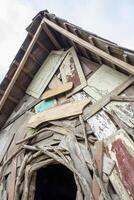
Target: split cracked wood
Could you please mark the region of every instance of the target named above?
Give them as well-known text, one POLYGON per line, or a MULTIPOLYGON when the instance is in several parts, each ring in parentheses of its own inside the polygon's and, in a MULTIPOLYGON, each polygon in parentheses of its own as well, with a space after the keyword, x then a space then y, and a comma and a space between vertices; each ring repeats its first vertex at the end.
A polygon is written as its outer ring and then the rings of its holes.
POLYGON ((54 107, 48 110, 41 113, 38 113, 31 117, 28 123, 28 127, 36 128, 36 127, 42 123, 53 120, 64 118, 77 115, 82 113, 83 110, 85 106, 89 104, 90 100, 85 100, 81 101, 73 102, 69 103, 54 107))

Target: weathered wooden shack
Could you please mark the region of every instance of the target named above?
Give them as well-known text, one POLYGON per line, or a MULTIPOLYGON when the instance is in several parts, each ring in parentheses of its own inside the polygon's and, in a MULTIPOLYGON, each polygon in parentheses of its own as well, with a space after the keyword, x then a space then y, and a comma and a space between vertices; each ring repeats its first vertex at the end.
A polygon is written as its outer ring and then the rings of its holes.
POLYGON ((61 200, 104 199, 108 200, 123 199, 134 199, 134 180, 133 176, 134 170, 134 87, 134 51, 121 47, 114 43, 85 30, 66 21, 45 10, 40 12, 33 18, 32 22, 27 28, 27 35, 0 86, 0 177, 0 200, 40 200, 49 199, 61 200))

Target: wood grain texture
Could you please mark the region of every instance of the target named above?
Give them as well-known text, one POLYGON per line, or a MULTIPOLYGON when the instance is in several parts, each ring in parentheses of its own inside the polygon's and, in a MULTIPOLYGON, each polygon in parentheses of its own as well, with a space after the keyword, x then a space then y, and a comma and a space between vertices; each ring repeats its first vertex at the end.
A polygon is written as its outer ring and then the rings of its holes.
POLYGON ((0 110, 1 110, 12 89, 14 85, 22 70, 27 60, 28 56, 29 56, 32 49, 34 45, 37 40, 40 33, 42 29, 42 25, 44 22, 44 18, 43 18, 33 38, 29 46, 26 51, 24 56, 21 61, 15 73, 14 74, 14 75, 5 92, 1 100, 0 101, 0 110))
MULTIPOLYGON (((103 142, 101 141, 97 141, 95 144, 95 158, 96 166, 98 173, 99 177, 102 178, 103 170, 103 142)), ((101 192, 100 188, 94 175, 93 177, 92 189, 93 195, 95 200, 98 200, 100 196, 101 192)))
POLYGON ((132 76, 129 77, 129 78, 120 85, 118 86, 108 94, 100 99, 100 100, 96 102, 92 105, 90 106, 90 110, 87 111, 87 113, 84 113, 84 119, 86 120, 88 119, 100 110, 105 106, 111 101, 111 96, 120 94, 122 92, 129 86, 134 82, 134 77, 132 76))
POLYGON ((8 188, 8 200, 14 200, 15 185, 16 180, 17 166, 17 157, 13 158, 13 159, 11 163, 11 175, 10 173, 9 178, 8 181, 9 179, 8 188))
POLYGON ((36 127, 40 124, 44 122, 50 121, 53 120, 65 118, 70 116, 74 116, 82 113, 84 107, 88 104, 89 104, 90 100, 85 100, 81 101, 73 102, 65 104, 58 106, 55 107, 41 113, 38 113, 31 117, 31 118, 28 123, 28 126, 31 127, 35 128, 36 127))
POLYGON ((73 83, 71 82, 67 82, 69 83, 66 83, 54 89, 48 90, 45 92, 43 94, 41 98, 42 99, 44 100, 49 98, 54 97, 58 95, 66 92, 72 89, 73 87, 73 83))
POLYGON ((82 39, 68 31, 54 23, 49 20, 45 18, 45 23, 46 23, 53 28, 59 32, 63 35, 75 42, 82 46, 83 47, 84 47, 88 50, 107 60, 116 65, 120 68, 133 75, 134 75, 134 70, 133 66, 109 54, 98 48, 86 41, 82 39))
POLYGON ((134 199, 134 182, 133 178, 134 158, 134 144, 132 140, 129 137, 124 130, 121 129, 107 139, 105 142, 105 147, 106 145, 107 152, 111 158, 115 161, 115 168, 110 176, 110 180, 115 190, 121 199, 125 200, 126 199, 134 199))
POLYGON ((67 52, 61 51, 51 51, 51 52, 45 60, 41 67, 38 71, 34 77, 34 78, 28 87, 26 93, 36 98, 39 98, 43 92, 46 88, 52 78, 59 67, 64 58, 65 57, 67 52))

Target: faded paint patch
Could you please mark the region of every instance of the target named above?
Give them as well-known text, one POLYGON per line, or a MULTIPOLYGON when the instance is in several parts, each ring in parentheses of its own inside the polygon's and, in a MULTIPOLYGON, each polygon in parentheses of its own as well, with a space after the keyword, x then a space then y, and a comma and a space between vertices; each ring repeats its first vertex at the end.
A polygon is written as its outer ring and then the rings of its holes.
POLYGON ((126 189, 128 190, 134 200, 134 174, 133 176, 134 172, 134 158, 130 154, 121 140, 122 139, 118 139, 112 143, 112 151, 115 152, 118 165, 117 164, 117 169, 120 175, 120 177, 126 189))

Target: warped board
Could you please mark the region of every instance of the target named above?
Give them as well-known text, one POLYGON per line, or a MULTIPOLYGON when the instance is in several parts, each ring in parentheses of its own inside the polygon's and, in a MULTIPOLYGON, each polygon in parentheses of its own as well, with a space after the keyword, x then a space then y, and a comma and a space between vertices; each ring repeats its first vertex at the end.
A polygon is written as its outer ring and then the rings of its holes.
POLYGON ((41 67, 36 74, 34 78, 28 87, 26 93, 36 98, 39 98, 43 92, 46 88, 52 78, 59 67, 61 63, 65 57, 67 52, 61 51, 51 51, 51 52, 48 56, 44 62, 41 67))
POLYGON ((109 93, 126 80, 127 80, 128 76, 123 74, 116 70, 105 65, 103 65, 93 74, 94 75, 90 77, 87 82, 88 86, 85 87, 84 90, 87 93, 93 98, 96 100, 100 100, 101 98, 109 93))
POLYGON ((54 107, 49 109, 46 111, 39 113, 36 114, 31 117, 28 123, 28 127, 32 127, 35 128, 42 123, 49 121, 51 121, 53 120, 65 118, 70 116, 74 116, 82 113, 83 110, 86 105, 89 104, 90 100, 85 100, 81 101, 73 102, 57 106, 54 107))
POLYGON ((134 144, 132 140, 129 137, 124 130, 120 129, 120 130, 116 132, 106 140, 105 141, 105 145, 107 152, 107 153, 115 162, 115 167, 111 175, 110 176, 110 180, 115 190, 121 199, 125 200, 134 199, 134 180, 133 176, 134 168, 134 144))
POLYGON ((68 50, 68 53, 62 64, 60 68, 61 75, 63 83, 69 82, 73 82, 74 89, 69 94, 69 96, 77 92, 86 86, 87 84, 85 77, 83 72, 79 61, 76 53, 74 47, 73 47, 68 50))
POLYGON ((11 128, 9 132, 9 134, 13 134, 14 133, 15 135, 10 146, 8 150, 7 158, 8 158, 14 154, 20 147, 20 145, 16 145, 16 142, 24 138, 26 133, 27 133, 27 124, 28 120, 31 116, 32 115, 34 114, 30 112, 26 112, 24 115, 19 118, 14 122, 12 127, 11 128))
POLYGON ((0 135, 0 165, 6 153, 13 138, 15 133, 13 131, 10 135, 8 131, 3 130, 0 135))

